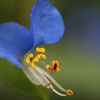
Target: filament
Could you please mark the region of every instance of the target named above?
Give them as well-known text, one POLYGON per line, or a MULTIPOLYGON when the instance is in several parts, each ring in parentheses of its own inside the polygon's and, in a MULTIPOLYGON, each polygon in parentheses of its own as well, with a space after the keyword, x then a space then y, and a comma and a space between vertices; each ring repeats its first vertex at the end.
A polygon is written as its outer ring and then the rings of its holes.
POLYGON ((66 92, 66 90, 57 83, 49 74, 42 69, 37 66, 38 68, 39 69, 40 69, 43 74, 47 76, 45 77, 48 77, 58 88, 64 92, 66 92))
MULTIPOLYGON (((52 90, 53 91, 57 94, 61 96, 67 96, 67 94, 62 94, 58 92, 58 91, 54 89, 54 88, 50 83, 49 87, 50 86, 52 90)), ((40 69, 42 68, 37 67, 36 68, 41 74, 48 83, 49 83, 49 80, 45 77, 40 69)), ((65 91, 64 90, 64 92, 65 92, 65 91)))
POLYGON ((27 71, 26 73, 27 69, 23 69, 23 70, 26 75, 30 80, 30 81, 34 83, 40 85, 41 83, 44 87, 43 83, 35 72, 31 69, 29 70, 32 74, 33 75, 39 80, 39 83, 35 81, 33 82, 32 78, 33 77, 29 75, 27 71))

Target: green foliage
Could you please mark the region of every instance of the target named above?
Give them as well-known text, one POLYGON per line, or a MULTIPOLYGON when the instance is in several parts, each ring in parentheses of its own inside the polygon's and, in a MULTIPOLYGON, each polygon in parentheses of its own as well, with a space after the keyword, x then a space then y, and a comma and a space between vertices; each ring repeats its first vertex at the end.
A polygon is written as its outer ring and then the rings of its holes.
POLYGON ((41 86, 37 86, 30 82, 29 80, 24 73, 23 70, 17 67, 10 63, 5 59, 0 59, 0 80, 6 84, 6 85, 15 90, 19 93, 27 97, 28 98, 32 99, 33 100, 48 100, 47 93, 47 92, 46 88, 45 88, 41 86))

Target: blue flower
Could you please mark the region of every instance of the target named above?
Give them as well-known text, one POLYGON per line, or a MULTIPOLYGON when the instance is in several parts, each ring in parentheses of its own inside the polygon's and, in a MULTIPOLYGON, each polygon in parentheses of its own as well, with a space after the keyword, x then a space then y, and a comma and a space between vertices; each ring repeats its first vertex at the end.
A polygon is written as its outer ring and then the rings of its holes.
POLYGON ((61 16, 57 9, 49 2, 46 0, 38 0, 38 1, 33 7, 30 14, 30 30, 29 30, 25 27, 14 22, 10 22, 2 24, 0 27, 0 57, 4 57, 6 58, 12 63, 21 68, 23 68, 25 67, 21 65, 19 61, 21 61, 26 53, 33 48, 37 47, 38 45, 45 44, 50 44, 55 43, 60 40, 63 35, 64 31, 64 24, 61 16))
MULTIPOLYGON (((35 68, 30 67, 32 66, 26 67, 24 60, 25 61, 24 55, 29 51, 32 53, 37 46, 43 44, 52 44, 57 42, 62 38, 64 31, 64 25, 63 20, 59 12, 49 1, 45 0, 38 0, 36 4, 33 7, 30 14, 30 30, 23 26, 17 23, 13 22, 8 22, 1 25, 0 26, 0 58, 6 58, 8 61, 17 66, 20 68, 22 68, 27 77, 31 80, 30 81, 34 83, 39 85, 41 84, 44 86, 49 83, 49 80, 45 77, 47 77, 55 83, 62 91, 66 92, 66 90, 61 87, 53 78, 42 69, 37 66, 35 66, 35 68), (24 69, 25 68, 27 69, 24 69)), ((53 89, 52 90, 55 92, 60 95, 65 96, 67 95, 65 94, 61 94, 57 92, 56 91, 53 87, 52 85, 46 87, 53 89)))

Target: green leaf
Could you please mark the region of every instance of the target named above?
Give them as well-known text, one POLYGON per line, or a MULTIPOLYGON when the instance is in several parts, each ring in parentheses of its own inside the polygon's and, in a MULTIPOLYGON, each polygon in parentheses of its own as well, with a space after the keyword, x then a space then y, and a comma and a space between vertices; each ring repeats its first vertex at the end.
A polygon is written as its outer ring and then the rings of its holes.
POLYGON ((30 82, 30 81, 26 76, 22 70, 22 69, 19 68, 15 66, 6 60, 7 59, 2 58, 1 60, 0 58, 0 80, 4 83, 11 88, 15 90, 19 93, 33 100, 48 100, 48 96, 47 92, 48 93, 47 89, 42 86, 38 86, 30 82))

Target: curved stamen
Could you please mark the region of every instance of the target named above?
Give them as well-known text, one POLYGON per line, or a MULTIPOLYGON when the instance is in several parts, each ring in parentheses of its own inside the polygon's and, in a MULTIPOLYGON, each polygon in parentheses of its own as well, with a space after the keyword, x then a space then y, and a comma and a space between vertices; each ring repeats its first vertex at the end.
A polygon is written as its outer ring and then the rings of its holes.
POLYGON ((31 82, 32 82, 38 85, 42 84, 44 83, 40 82, 40 79, 36 73, 32 70, 31 71, 31 67, 26 68, 28 69, 23 69, 24 72, 31 82), (35 79, 31 76, 37 77, 35 79))
MULTIPOLYGON (((26 68, 28 69, 23 69, 24 72, 30 81, 35 84, 39 85, 43 85, 45 88, 45 85, 49 84, 48 83, 41 74, 36 68, 32 68, 31 66, 29 67, 26 68)), ((47 88, 50 88, 48 85, 47 88)), ((35 65, 35 67, 36 67, 36 66, 35 65)))
POLYGON ((50 86, 52 90, 56 93, 61 96, 67 96, 67 94, 62 94, 58 92, 58 91, 54 89, 52 85, 50 86))
MULTIPOLYGON (((54 89, 52 85, 50 84, 51 89, 57 94, 61 96, 67 96, 67 94, 62 94, 58 92, 58 91, 54 89)), ((39 69, 39 67, 36 67, 36 68, 41 74, 48 83, 50 82, 48 80, 39 69)), ((64 90, 64 92, 65 92, 65 91, 64 90)))
POLYGON ((57 83, 49 74, 39 67, 37 66, 40 71, 53 82, 58 88, 64 92, 66 92, 66 90, 57 83))

